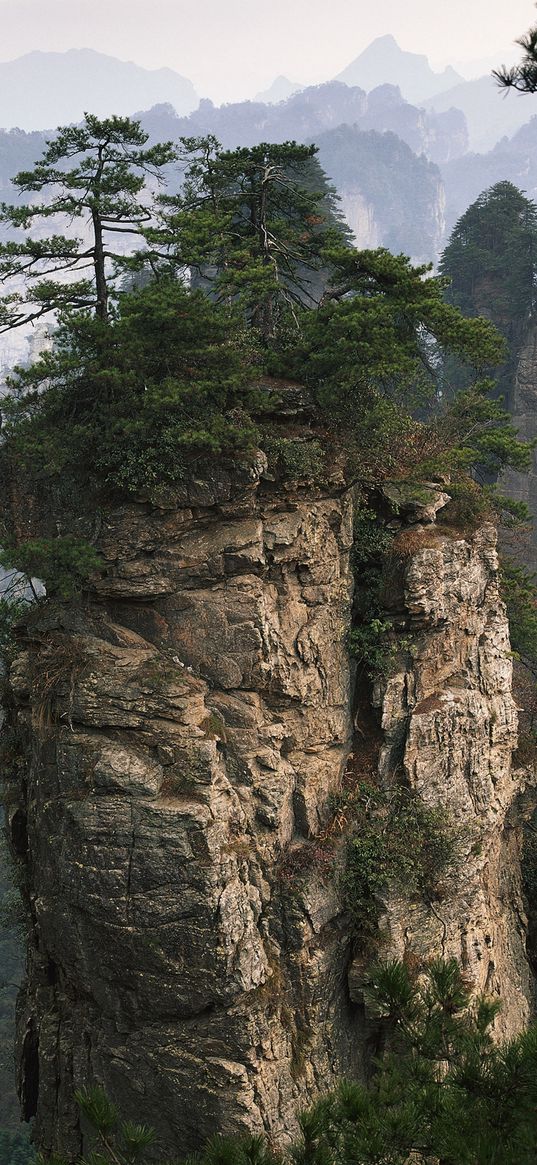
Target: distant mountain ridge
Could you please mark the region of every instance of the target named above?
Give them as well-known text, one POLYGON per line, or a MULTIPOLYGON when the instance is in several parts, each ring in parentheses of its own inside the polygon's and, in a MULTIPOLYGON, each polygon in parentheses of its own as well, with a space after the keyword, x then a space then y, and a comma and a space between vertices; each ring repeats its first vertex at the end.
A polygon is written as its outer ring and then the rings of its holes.
POLYGON ((320 134, 343 124, 357 127, 361 131, 393 132, 417 154, 424 153, 432 162, 441 163, 465 153, 469 144, 464 116, 455 109, 441 114, 429 114, 403 100, 397 86, 382 85, 368 95, 362 89, 334 81, 300 90, 285 101, 275 104, 246 101, 217 107, 209 100, 203 99, 196 110, 187 117, 177 118, 172 107, 161 105, 139 115, 152 140, 176 140, 180 137, 214 134, 226 148, 252 145, 262 140, 280 142, 291 139, 316 141, 320 134))
POLYGON ((454 107, 463 111, 467 121, 470 138, 470 149, 479 152, 489 151, 505 136, 512 136, 537 113, 537 95, 523 94, 512 92, 501 93, 492 75, 483 77, 462 83, 425 101, 424 106, 430 112, 434 111, 440 113, 454 107))
POLYGON ((389 83, 399 87, 404 98, 411 103, 419 103, 460 83, 464 80, 450 65, 442 73, 434 73, 426 56, 402 50, 392 35, 386 35, 376 39, 334 79, 348 85, 361 87, 368 92, 382 84, 389 83))
POLYGON ((298 82, 290 81, 286 76, 278 75, 269 88, 256 94, 253 99, 254 102, 258 102, 271 104, 286 100, 295 93, 306 87, 298 82))
POLYGON ((198 98, 191 81, 168 68, 149 70, 128 61, 122 61, 90 49, 74 49, 64 53, 32 52, 15 60, 0 63, 0 126, 36 130, 53 129, 58 125, 80 121, 87 110, 101 117, 113 114, 130 115, 134 109, 149 108, 159 102, 170 102, 179 114, 188 114, 198 105, 198 98))

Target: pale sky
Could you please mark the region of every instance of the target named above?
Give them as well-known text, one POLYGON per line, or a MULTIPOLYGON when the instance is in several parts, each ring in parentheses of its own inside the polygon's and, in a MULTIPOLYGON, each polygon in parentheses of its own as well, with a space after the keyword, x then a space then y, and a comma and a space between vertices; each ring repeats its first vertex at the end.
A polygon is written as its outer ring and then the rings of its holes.
POLYGON ((280 73, 302 83, 319 83, 336 75, 376 37, 391 32, 403 49, 427 54, 435 67, 491 56, 500 63, 513 57, 512 42, 537 20, 533 0, 312 0, 0 0, 0 59, 9 60, 35 49, 58 51, 87 47, 152 68, 169 66, 192 80, 200 96, 208 96, 217 102, 248 97, 269 84, 280 73))

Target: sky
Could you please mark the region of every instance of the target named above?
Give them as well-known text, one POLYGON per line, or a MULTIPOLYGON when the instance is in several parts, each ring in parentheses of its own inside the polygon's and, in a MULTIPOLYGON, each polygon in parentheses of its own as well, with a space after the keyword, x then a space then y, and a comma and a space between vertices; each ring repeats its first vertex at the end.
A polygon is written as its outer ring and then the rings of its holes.
POLYGON ((243 99, 268 86, 278 73, 305 84, 318 83, 336 75, 375 38, 390 32, 404 49, 428 55, 435 68, 482 59, 503 63, 513 59, 513 41, 537 21, 533 0, 416 0, 0 0, 0 59, 9 60, 33 50, 56 51, 87 47, 152 68, 168 66, 192 80, 199 94, 217 102, 243 99))

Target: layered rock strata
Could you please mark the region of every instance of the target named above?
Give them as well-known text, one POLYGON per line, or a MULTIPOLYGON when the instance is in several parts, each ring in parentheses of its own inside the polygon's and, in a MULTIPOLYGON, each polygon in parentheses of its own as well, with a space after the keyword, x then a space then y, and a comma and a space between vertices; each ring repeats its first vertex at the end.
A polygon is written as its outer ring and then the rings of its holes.
MULTIPOLYGON (((532 984, 525 952, 526 924, 520 884, 517 797, 532 774, 514 771, 512 758, 517 742, 517 714, 512 693, 512 661, 504 606, 499 596, 495 528, 486 525, 471 538, 421 531, 409 558, 402 557, 386 600, 399 627, 402 645, 394 672, 376 692, 384 737, 378 776, 386 789, 396 778, 415 791, 429 808, 440 810, 453 841, 453 860, 442 884, 429 900, 410 902, 397 893, 388 896, 381 926, 390 954, 420 962, 440 954, 460 961, 475 991, 503 1000, 496 1026, 497 1035, 511 1037, 528 1024, 532 1003, 532 984)), ((363 960, 356 959, 350 972, 354 993, 358 999, 363 960)))
POLYGON ((358 1009, 348 998, 344 973, 349 948, 332 881, 311 879, 306 894, 299 899, 280 864, 290 845, 314 836, 327 816, 330 793, 338 787, 348 754, 351 729, 346 629, 349 620, 351 519, 348 496, 259 496, 262 457, 256 470, 192 483, 183 508, 165 512, 135 505, 109 515, 99 543, 106 565, 87 610, 57 610, 19 658, 12 681, 22 718, 31 717, 33 746, 25 802, 9 806, 17 852, 27 851, 32 921, 27 990, 20 1004, 19 1036, 22 1100, 27 1117, 35 1112, 38 1143, 73 1155, 81 1145, 73 1088, 91 1080, 99 1080, 131 1119, 146 1113, 166 1148, 185 1151, 216 1131, 248 1128, 280 1137, 296 1127, 296 1111, 343 1072, 359 1070, 358 1009))
MULTIPOLYGON (((19 1003, 18 1048, 23 1115, 35 1118, 39 1145, 75 1156, 84 1143, 72 1092, 88 1082, 101 1082, 126 1116, 152 1122, 163 1150, 180 1155, 219 1129, 265 1131, 278 1143, 295 1133, 297 1112, 340 1078, 362 1072, 368 1029, 361 992, 365 964, 337 895, 337 875, 319 859, 319 841, 351 751, 351 685, 346 639, 350 616, 351 498, 344 490, 285 489, 268 480, 262 456, 249 470, 192 481, 181 505, 165 511, 136 503, 107 515, 98 538, 105 565, 87 604, 44 607, 12 672, 12 732, 26 735, 24 777, 8 780, 8 810, 13 847, 27 871, 30 930, 27 983, 19 1003)), ((401 772, 429 805, 442 805, 464 829, 464 858, 440 903, 412 903, 392 892, 383 906, 382 951, 388 955, 453 953, 462 958, 478 989, 499 991, 505 1001, 503 1031, 518 1030, 527 1016, 529 995, 516 858, 505 821, 518 789, 510 764, 517 736, 505 611, 498 596, 494 533, 489 527, 469 540, 418 526, 412 528, 413 549, 397 562, 386 601, 403 635, 400 667, 378 694, 384 737, 379 778, 387 786, 401 772)), ((360 732, 353 746, 359 772, 360 732)))

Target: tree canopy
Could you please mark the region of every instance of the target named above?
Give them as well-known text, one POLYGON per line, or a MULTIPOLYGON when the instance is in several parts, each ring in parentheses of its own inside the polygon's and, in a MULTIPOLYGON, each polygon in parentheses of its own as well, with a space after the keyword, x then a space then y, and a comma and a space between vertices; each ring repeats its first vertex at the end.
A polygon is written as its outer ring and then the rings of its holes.
MULTIPOLYGON (((128 261, 145 283, 128 292, 107 284, 103 300, 96 281, 81 294, 55 282, 51 292, 39 283, 27 296, 43 297, 37 315, 66 297, 52 349, 28 368, 15 370, 3 406, 4 457, 15 457, 54 505, 64 496, 88 509, 110 496, 170 497, 191 473, 216 455, 228 462, 246 461, 260 445, 289 472, 312 472, 320 443, 337 442, 353 477, 372 483, 391 476, 437 472, 466 473, 474 464, 526 466, 530 447, 519 442, 508 417, 489 393, 483 375, 502 359, 503 343, 490 320, 464 317, 457 306, 444 300, 444 280, 388 251, 357 252, 339 221, 336 201, 315 158, 315 148, 286 143, 224 152, 212 138, 183 141, 185 183, 180 196, 160 196, 156 205, 142 200, 144 175, 170 158, 169 146, 154 147, 148 161, 137 124, 120 122, 115 146, 94 145, 105 125, 87 117, 85 131, 62 131, 36 172, 18 179, 27 187, 58 187, 58 198, 34 208, 13 211, 15 220, 32 223, 31 213, 73 208, 74 214, 98 213, 102 228, 143 235, 143 245, 128 261), (266 374, 302 382, 310 391, 313 411, 305 429, 283 447, 271 419, 278 393, 266 389, 266 374), (449 353, 468 368, 468 383, 463 399, 427 414, 428 403, 438 400, 449 353), (73 171, 50 167, 87 143, 88 126, 96 132, 93 149, 73 171), (110 296, 113 310, 101 310, 110 296), (80 191, 87 172, 87 192, 80 191)), ((57 559, 65 591, 65 555, 74 549, 59 543, 54 554, 39 546, 14 553, 12 563, 45 578, 57 559)), ((96 265, 92 244, 82 253, 75 248, 67 263, 96 265)), ((94 559, 85 552, 73 559, 76 578, 94 559)), ((24 261, 19 251, 4 255, 5 271, 24 261)), ((30 255, 28 277, 32 283, 35 255, 30 255)), ((104 280, 112 250, 104 251, 104 280)))
POLYGON ((532 26, 527 33, 517 39, 516 43, 523 49, 523 56, 520 63, 510 68, 502 66, 492 72, 500 87, 509 89, 511 88, 523 93, 531 94, 537 92, 537 26, 532 26))
MULTIPOLYGON (((529 322, 535 310, 537 287, 537 206, 509 181, 502 181, 482 193, 456 224, 440 262, 440 273, 448 281, 445 292, 446 300, 468 317, 487 317, 506 340, 506 349, 500 370, 496 375, 500 390, 508 402, 512 391, 517 360, 529 322)), ((455 387, 467 384, 467 379, 460 366, 448 361, 446 371, 455 387)))
POLYGON ((185 173, 180 195, 159 197, 159 225, 145 233, 150 245, 158 247, 172 265, 190 269, 196 280, 219 301, 239 302, 252 326, 265 341, 273 339, 278 328, 301 307, 314 307, 320 297, 320 274, 326 265, 326 248, 331 239, 348 236, 338 212, 335 197, 316 158, 317 148, 290 142, 279 144, 264 143, 231 151, 222 149, 214 137, 182 139, 182 156, 185 173))
POLYGON ((502 181, 482 193, 456 223, 440 263, 440 272, 451 280, 447 298, 468 316, 486 315, 509 340, 522 323, 526 321, 534 309, 537 295, 537 206, 509 181, 502 181))
POLYGON ((114 244, 113 237, 119 235, 139 236, 151 219, 150 203, 144 196, 147 178, 158 184, 162 181, 162 169, 175 158, 175 149, 169 142, 146 148, 148 137, 138 122, 116 116, 101 120, 87 113, 81 126, 61 127, 33 169, 20 172, 12 181, 24 194, 45 193, 45 200, 21 205, 1 204, 0 221, 12 228, 28 231, 21 242, 16 238, 0 244, 0 280, 14 288, 0 299, 0 332, 25 324, 46 314, 66 307, 83 309, 91 306, 100 319, 107 320, 109 311, 109 265, 121 257, 123 251, 114 244), (34 227, 59 217, 61 225, 81 219, 84 237, 55 234, 44 237, 34 227))

